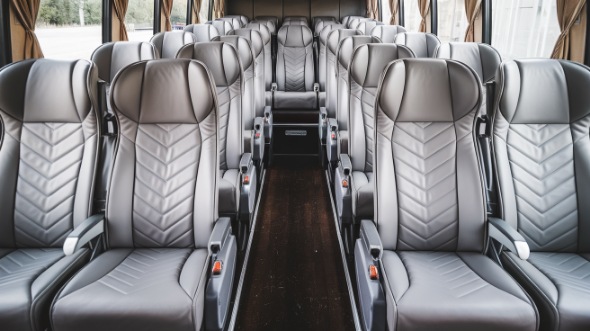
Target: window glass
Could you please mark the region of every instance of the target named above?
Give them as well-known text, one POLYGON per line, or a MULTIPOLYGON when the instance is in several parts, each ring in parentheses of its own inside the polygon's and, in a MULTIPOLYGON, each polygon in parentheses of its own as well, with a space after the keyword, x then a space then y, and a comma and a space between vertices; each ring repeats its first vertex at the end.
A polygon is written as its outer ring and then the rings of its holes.
POLYGON ((404 0, 404 20, 405 18, 404 26, 407 31, 418 32, 422 18, 420 14, 418 4, 418 0, 404 0))
POLYGON ((199 20, 201 24, 203 24, 208 21, 209 5, 209 0, 202 0, 199 15, 200 20, 199 20))
POLYGON ((154 1, 138 0, 128 0, 128 8, 125 17, 125 22, 130 42, 131 41, 149 41, 153 35, 154 17, 154 1))
POLYGON ((187 19, 187 12, 188 0, 174 0, 171 15, 171 24, 173 30, 183 30, 186 25, 187 19))
POLYGON ((93 51, 102 44, 102 31, 101 27, 102 15, 101 8, 103 0, 41 0, 35 31, 45 57, 57 59, 89 59, 93 51))
POLYGON ((466 17, 464 0, 438 0, 437 6, 438 12, 438 36, 441 42, 459 42, 464 41, 465 32, 468 24, 467 15, 466 17))
POLYGON ((390 7, 389 0, 378 0, 381 1, 382 18, 382 22, 385 24, 389 24, 390 22, 391 16, 391 12, 390 7))
POLYGON ((549 57, 553 49, 555 43, 560 33, 557 17, 557 9, 555 0, 494 0, 492 6, 492 44, 501 54, 504 59, 539 57, 549 57))

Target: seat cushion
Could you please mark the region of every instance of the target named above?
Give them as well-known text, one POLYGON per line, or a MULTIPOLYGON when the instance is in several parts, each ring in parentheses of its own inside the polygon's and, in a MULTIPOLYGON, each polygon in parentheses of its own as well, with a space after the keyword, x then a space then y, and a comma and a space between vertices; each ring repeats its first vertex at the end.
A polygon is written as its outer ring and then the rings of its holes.
POLYGON ((533 252, 527 261, 522 260, 512 253, 503 253, 503 261, 509 271, 518 279, 534 298, 541 313, 541 319, 542 330, 590 330, 590 254, 558 253, 533 252))
POLYGON ((352 171, 352 181, 351 185, 353 194, 352 197, 353 214, 356 219, 369 219, 373 217, 374 204, 373 203, 373 172, 368 172, 352 171))
POLYGON ((208 253, 206 249, 180 249, 165 248, 161 249, 115 249, 105 252, 80 271, 66 286, 55 301, 52 310, 53 331, 72 330, 103 330, 116 331, 141 330, 145 331, 154 330, 200 330, 203 318, 205 269, 208 253))
POLYGON ((238 169, 230 169, 222 172, 222 177, 219 183, 219 213, 224 216, 235 215, 238 211, 239 203, 239 198, 240 190, 239 192, 240 182, 240 173, 238 169))
POLYGON ((496 330, 533 331, 537 329, 537 313, 529 298, 512 278, 501 268, 486 256, 476 253, 434 252, 401 252, 385 251, 382 259, 387 288, 387 314, 389 330, 451 330, 455 331, 462 330, 496 330))
POLYGON ((59 289, 67 280, 88 258, 88 251, 83 249, 70 256, 65 257, 62 248, 53 248, 51 249, 18 249, 10 251, 6 249, 0 249, 0 254, 5 253, 0 259, 0 328, 4 330, 17 330, 21 331, 34 330, 45 330, 49 325, 49 306, 54 296, 59 289))

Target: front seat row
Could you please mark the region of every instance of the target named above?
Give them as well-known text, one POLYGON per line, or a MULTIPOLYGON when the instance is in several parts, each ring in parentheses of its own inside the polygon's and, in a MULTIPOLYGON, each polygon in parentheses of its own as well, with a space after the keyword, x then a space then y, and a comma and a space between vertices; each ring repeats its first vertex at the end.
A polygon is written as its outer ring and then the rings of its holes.
POLYGON ((0 72, 0 188, 0 311, 0 324, 4 330, 46 330, 51 325, 51 330, 200 330, 203 326, 208 330, 219 330, 225 325, 235 268, 237 246, 228 218, 218 218, 218 107, 213 80, 204 65, 194 60, 160 60, 136 63, 122 70, 112 83, 112 108, 120 128, 108 193, 105 214, 92 215, 92 200, 100 134, 96 96, 97 72, 95 65, 83 60, 67 62, 40 59, 23 61, 4 67, 0 72), (104 232, 107 250, 87 263, 97 246, 87 244, 104 232))

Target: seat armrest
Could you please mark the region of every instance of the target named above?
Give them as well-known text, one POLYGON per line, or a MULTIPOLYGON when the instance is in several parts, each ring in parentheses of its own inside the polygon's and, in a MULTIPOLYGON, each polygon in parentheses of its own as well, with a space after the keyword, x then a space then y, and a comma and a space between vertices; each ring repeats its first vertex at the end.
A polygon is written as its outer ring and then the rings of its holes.
POLYGON ((231 219, 227 217, 223 217, 218 219, 216 223, 209 239, 209 248, 211 253, 215 254, 222 250, 225 244, 231 235, 231 219))
POLYGON ((252 151, 253 155, 252 156, 253 160, 258 161, 262 160, 264 156, 265 134, 265 118, 261 117, 256 117, 254 120, 254 125, 252 145, 252 151))
POLYGON ((327 115, 328 117, 327 109, 324 107, 320 107, 319 109, 318 124, 319 134, 319 138, 323 145, 324 143, 325 145, 325 141, 327 133, 327 115))
POLYGON ((336 118, 327 118, 328 124, 326 140, 326 152, 328 161, 334 163, 337 161, 338 155, 338 124, 336 118))
POLYGON ((248 172, 248 171, 252 165, 252 159, 253 161, 252 154, 250 153, 244 153, 240 159, 239 168, 242 173, 244 173, 248 172))
POLYGON ((512 252, 516 253, 522 260, 527 260, 530 254, 530 249, 524 237, 513 228, 505 221, 501 219, 490 217, 488 220, 488 230, 489 236, 497 241, 512 252))
POLYGON ((265 106, 264 111, 264 136, 266 140, 266 142, 270 142, 270 140, 272 137, 273 116, 271 110, 271 106, 265 106))
POLYGON ((69 234, 64 243, 63 250, 65 255, 72 255, 91 240, 95 238, 104 233, 104 222, 105 218, 104 214, 97 214, 91 216, 87 219, 81 223, 69 234))
POLYGON ((352 163, 349 155, 347 154, 340 154, 340 166, 342 167, 344 174, 344 175, 348 176, 351 174, 352 168, 352 163))
POLYGON ((273 82, 271 86, 271 92, 276 92, 278 89, 278 84, 274 82, 273 82))
POLYGON ((374 223, 370 220, 361 220, 360 237, 361 241, 363 244, 363 248, 376 260, 381 259, 383 250, 383 246, 378 232, 374 223))

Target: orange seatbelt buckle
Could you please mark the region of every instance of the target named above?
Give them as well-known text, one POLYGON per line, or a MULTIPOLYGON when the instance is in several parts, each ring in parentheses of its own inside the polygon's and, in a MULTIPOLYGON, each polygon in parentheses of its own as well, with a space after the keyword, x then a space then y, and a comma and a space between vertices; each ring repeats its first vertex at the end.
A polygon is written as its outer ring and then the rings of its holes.
POLYGON ((331 138, 332 140, 336 140, 336 133, 334 132, 331 133, 331 138))
POLYGON ((371 280, 378 280, 379 278, 378 270, 376 266, 374 265, 370 265, 369 268, 369 276, 371 280))
POLYGON ((250 180, 248 175, 245 175, 243 178, 243 184, 247 185, 248 184, 250 183, 250 180))
POLYGON ((261 133, 259 132, 258 131, 255 135, 255 138, 258 139, 261 137, 261 133))
POLYGON ((349 186, 349 184, 347 180, 345 179, 343 179, 342 182, 342 187, 344 188, 348 188, 349 186))
POLYGON ((215 275, 220 275, 222 271, 222 262, 218 260, 216 262, 215 260, 212 270, 212 274, 215 275))

